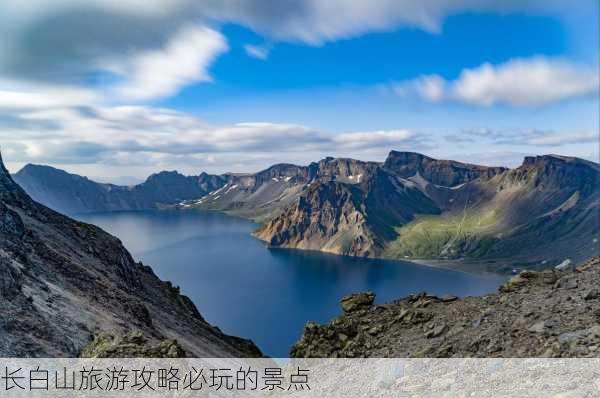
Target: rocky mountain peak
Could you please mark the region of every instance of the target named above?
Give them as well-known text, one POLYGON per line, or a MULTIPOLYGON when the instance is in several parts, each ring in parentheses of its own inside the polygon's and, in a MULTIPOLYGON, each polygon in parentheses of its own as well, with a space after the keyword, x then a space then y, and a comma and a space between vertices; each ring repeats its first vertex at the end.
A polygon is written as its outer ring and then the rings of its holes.
POLYGON ((578 158, 551 154, 546 155, 534 156, 526 156, 523 161, 521 167, 537 167, 539 168, 547 166, 561 167, 578 166, 591 168, 598 171, 600 168, 598 164, 578 158))
POLYGON ((417 162, 419 163, 425 160, 434 160, 434 159, 420 153, 403 151, 398 151, 392 150, 388 155, 384 163, 387 165, 396 164, 394 165, 409 164, 413 164, 417 162))
POLYGON ((499 167, 489 167, 465 163, 449 160, 438 160, 418 153, 391 151, 384 163, 383 167, 393 172, 403 178, 410 178, 418 175, 424 178, 431 183, 437 185, 450 187, 465 183, 481 177, 489 178, 506 170, 505 168, 499 167))
POLYGON ((597 192, 600 181, 600 168, 598 164, 577 158, 555 155, 544 155, 540 156, 531 156, 525 157, 522 165, 518 168, 512 171, 512 177, 524 181, 533 183, 537 186, 541 184, 549 186, 554 186, 558 188, 571 187, 575 187, 583 193, 586 194, 597 192))
POLYGON ((165 180, 184 179, 185 179, 185 176, 181 174, 177 171, 175 170, 171 170, 173 171, 161 171, 157 173, 155 173, 151 175, 147 178, 146 182, 153 182, 165 180))

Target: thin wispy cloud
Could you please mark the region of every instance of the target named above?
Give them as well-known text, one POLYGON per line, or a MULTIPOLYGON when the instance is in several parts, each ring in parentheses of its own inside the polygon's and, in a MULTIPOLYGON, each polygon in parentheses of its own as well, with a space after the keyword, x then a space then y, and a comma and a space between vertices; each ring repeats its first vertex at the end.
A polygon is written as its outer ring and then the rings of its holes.
POLYGON ((271 50, 272 46, 267 44, 261 45, 254 45, 248 44, 244 46, 244 48, 247 54, 252 57, 255 58, 262 60, 266 60, 268 57, 271 50))
POLYGON ((553 147, 571 144, 577 144, 598 143, 600 140, 600 132, 594 131, 561 131, 534 129, 502 129, 478 128, 474 129, 463 130, 461 134, 453 134, 447 136, 448 140, 462 140, 465 142, 487 142, 499 145, 511 145, 515 146, 520 145, 538 147, 540 146, 553 147))

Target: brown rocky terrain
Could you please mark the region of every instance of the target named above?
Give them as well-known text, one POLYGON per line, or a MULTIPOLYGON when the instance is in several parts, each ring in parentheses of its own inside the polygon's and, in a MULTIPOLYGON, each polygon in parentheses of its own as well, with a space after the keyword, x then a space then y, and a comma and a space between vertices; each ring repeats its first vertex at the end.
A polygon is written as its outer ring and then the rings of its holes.
POLYGON ((600 168, 598 164, 580 159, 553 155, 527 157, 521 166, 514 169, 480 166, 445 160, 436 160, 420 154, 392 151, 383 165, 375 165, 364 171, 359 182, 351 184, 335 180, 327 184, 340 184, 336 189, 324 189, 321 181, 316 181, 301 193, 298 199, 262 225, 254 235, 271 246, 317 250, 346 255, 400 259, 444 261, 445 265, 470 267, 484 264, 487 270, 508 271, 514 268, 539 269, 558 264, 566 259, 580 261, 593 255, 600 249, 600 168), (355 220, 349 226, 348 219, 355 220))
POLYGON ((524 271, 510 279, 495 293, 480 297, 438 297, 425 293, 417 294, 386 304, 374 304, 375 295, 369 293, 361 293, 342 298, 341 305, 344 313, 324 326, 308 322, 301 338, 291 349, 291 356, 296 357, 600 357, 600 257, 595 257, 576 268, 548 269, 540 272, 524 271))
POLYGON ((210 357, 250 357, 261 356, 261 352, 251 341, 227 335, 205 321, 191 301, 169 282, 161 281, 148 266, 135 262, 119 240, 95 226, 75 221, 33 201, 12 179, 0 161, 0 295, 3 304, 0 310, 0 357, 76 357, 101 333, 111 333, 118 340, 136 330, 143 334, 144 343, 149 347, 161 346, 167 340, 176 341, 177 351, 170 342, 167 353, 180 353, 179 348, 189 356, 210 357))

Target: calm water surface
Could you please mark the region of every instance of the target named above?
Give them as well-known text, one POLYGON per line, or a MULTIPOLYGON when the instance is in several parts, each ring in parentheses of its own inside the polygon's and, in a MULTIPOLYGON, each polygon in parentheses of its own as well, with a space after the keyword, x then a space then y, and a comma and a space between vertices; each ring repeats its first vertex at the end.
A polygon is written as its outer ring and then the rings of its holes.
POLYGON ((250 338, 268 355, 275 357, 286 357, 292 344, 299 338, 306 320, 324 322, 341 313, 338 302, 342 296, 354 292, 371 290, 377 293, 377 302, 384 302, 421 291, 462 296, 484 294, 495 290, 504 280, 502 276, 477 275, 392 261, 360 259, 294 250, 270 250, 249 234, 257 225, 246 220, 212 212, 167 210, 163 211, 119 212, 79 215, 79 219, 92 223, 119 237, 136 258, 153 267, 158 276, 180 286, 183 293, 192 299, 204 317, 227 333, 250 338))

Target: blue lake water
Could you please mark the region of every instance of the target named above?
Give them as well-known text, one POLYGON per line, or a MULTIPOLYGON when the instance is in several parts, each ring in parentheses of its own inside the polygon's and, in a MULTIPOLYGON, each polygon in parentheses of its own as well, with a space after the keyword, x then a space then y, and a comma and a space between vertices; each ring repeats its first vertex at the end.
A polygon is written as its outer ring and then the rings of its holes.
POLYGON ((192 299, 205 319, 227 333, 252 339, 268 355, 274 357, 287 357, 291 346, 299 337, 306 321, 313 320, 322 323, 340 314, 339 299, 349 293, 371 290, 377 294, 377 302, 384 302, 403 297, 411 293, 425 291, 441 295, 446 293, 460 296, 484 294, 496 290, 505 277, 492 275, 477 275, 395 261, 361 259, 295 250, 270 250, 249 234, 257 225, 246 220, 213 212, 167 210, 163 211, 119 212, 79 215, 79 219, 99 226, 120 238, 136 259, 152 266, 158 276, 180 286, 183 293, 192 299))

